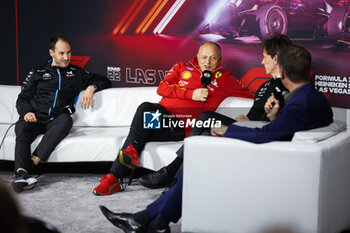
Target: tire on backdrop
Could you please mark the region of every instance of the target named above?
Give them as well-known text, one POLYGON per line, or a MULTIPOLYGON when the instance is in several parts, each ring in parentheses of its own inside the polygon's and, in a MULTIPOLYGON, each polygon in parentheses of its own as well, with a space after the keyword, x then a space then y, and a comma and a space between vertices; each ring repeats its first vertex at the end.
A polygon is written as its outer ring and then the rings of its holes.
POLYGON ((328 37, 331 39, 337 39, 337 37, 341 37, 341 33, 345 32, 345 31, 349 30, 349 25, 350 23, 348 18, 349 16, 349 8, 347 7, 334 7, 330 14, 328 21, 328 25, 327 29, 328 37))
POLYGON ((276 4, 270 3, 272 4, 265 4, 259 7, 256 14, 256 19, 259 24, 259 30, 258 37, 262 40, 263 40, 277 33, 284 34, 284 35, 287 33, 288 23, 287 15, 286 14, 282 7, 276 4))

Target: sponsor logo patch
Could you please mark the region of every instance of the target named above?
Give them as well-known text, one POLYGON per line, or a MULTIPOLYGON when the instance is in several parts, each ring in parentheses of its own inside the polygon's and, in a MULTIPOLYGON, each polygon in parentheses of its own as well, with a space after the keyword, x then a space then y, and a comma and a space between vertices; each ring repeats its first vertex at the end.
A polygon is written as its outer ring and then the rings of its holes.
POLYGON ((217 81, 214 79, 211 83, 213 86, 218 87, 217 81))
POLYGON ((67 77, 73 77, 74 76, 73 71, 68 71, 66 74, 67 77))
POLYGON ((43 75, 43 79, 46 80, 51 79, 51 75, 52 74, 46 73, 43 75))
POLYGON ((184 79, 188 79, 192 77, 192 76, 191 72, 187 71, 184 71, 182 74, 182 78, 184 79))

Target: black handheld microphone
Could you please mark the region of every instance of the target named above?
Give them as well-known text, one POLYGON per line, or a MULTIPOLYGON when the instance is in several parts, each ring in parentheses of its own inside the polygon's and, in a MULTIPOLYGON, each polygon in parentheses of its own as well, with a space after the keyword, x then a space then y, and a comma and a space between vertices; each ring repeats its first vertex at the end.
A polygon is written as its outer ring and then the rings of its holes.
POLYGON ((207 70, 206 70, 202 72, 201 79, 201 83, 203 84, 203 88, 204 88, 208 87, 206 86, 209 85, 211 81, 212 75, 211 71, 207 70))
MULTIPOLYGON (((275 86, 272 92, 272 93, 279 102, 280 103, 280 107, 283 107, 284 105, 284 98, 287 94, 288 92, 284 90, 281 90, 281 87, 277 86, 275 86)), ((275 104, 276 103, 273 103, 273 107, 275 104)))
POLYGON ((72 105, 68 105, 64 107, 63 112, 64 113, 71 115, 75 113, 76 110, 74 106, 72 105))
POLYGON ((277 86, 274 86, 276 87, 272 90, 274 91, 272 92, 276 99, 279 100, 283 99, 282 93, 281 89, 277 86))

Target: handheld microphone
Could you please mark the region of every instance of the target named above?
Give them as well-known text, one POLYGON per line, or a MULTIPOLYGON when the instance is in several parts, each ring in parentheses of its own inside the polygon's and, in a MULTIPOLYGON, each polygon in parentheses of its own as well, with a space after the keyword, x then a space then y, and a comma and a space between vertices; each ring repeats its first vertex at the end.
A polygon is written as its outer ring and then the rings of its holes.
MULTIPOLYGON (((272 96, 273 94, 278 101, 279 101, 280 105, 280 107, 283 107, 284 105, 284 97, 289 93, 285 90, 280 90, 282 89, 278 86, 275 86, 272 92, 272 96)), ((275 104, 276 103, 273 103, 273 107, 275 104)))
POLYGON ((281 89, 277 86, 275 86, 275 87, 272 93, 273 93, 273 94, 277 100, 279 100, 283 99, 282 93, 281 89))
POLYGON ((203 88, 204 88, 208 87, 206 86, 209 85, 211 81, 212 75, 211 71, 207 70, 206 70, 202 72, 201 79, 201 83, 203 84, 203 88))
POLYGON ((75 113, 76 110, 74 106, 72 105, 68 105, 64 107, 63 112, 64 113, 71 115, 75 113))

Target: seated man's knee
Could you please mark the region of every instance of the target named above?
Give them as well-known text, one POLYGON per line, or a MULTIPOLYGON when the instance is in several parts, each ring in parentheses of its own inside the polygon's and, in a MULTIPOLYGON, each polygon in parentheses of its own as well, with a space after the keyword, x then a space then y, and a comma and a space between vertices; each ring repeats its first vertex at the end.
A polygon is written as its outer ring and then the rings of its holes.
POLYGON ((156 109, 156 105, 153 103, 148 102, 144 102, 140 104, 137 110, 138 112, 151 111, 155 110, 156 109))
POLYGON ((20 121, 16 123, 15 128, 15 132, 17 136, 24 136, 24 137, 28 134, 33 130, 31 124, 26 123, 28 122, 22 121, 20 121))
POLYGON ((203 111, 197 119, 200 120, 205 120, 211 118, 212 114, 212 111, 205 111, 204 113, 203 111))
POLYGON ((68 114, 63 114, 59 115, 56 119, 56 121, 58 121, 60 125, 61 125, 66 128, 70 129, 71 128, 73 124, 73 120, 71 116, 68 114))

